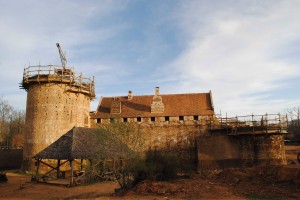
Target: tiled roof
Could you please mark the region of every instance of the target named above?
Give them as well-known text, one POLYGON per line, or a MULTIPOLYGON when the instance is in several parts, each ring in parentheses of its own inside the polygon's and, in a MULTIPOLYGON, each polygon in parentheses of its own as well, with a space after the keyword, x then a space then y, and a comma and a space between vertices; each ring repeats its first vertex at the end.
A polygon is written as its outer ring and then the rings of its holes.
POLYGON ((164 106, 164 113, 151 113, 151 106, 154 95, 133 96, 132 100, 128 100, 128 96, 114 97, 102 97, 98 106, 96 113, 92 114, 91 117, 93 119, 97 118, 101 118, 122 117, 120 118, 129 117, 147 117, 168 116, 172 117, 181 116, 206 115, 210 115, 214 114, 213 105, 211 97, 211 93, 194 93, 190 94, 169 94, 161 95, 164 106), (121 113, 117 116, 110 113, 111 109, 111 105, 114 98, 118 98, 121 103, 121 113))

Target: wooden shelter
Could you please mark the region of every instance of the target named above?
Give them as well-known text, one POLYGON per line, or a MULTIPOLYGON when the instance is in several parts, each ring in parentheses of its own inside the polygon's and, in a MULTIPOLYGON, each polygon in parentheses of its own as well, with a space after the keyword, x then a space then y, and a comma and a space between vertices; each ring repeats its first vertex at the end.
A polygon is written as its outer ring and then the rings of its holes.
POLYGON ((73 185, 76 184, 75 174, 74 169, 74 163, 80 164, 80 170, 83 171, 83 160, 88 160, 92 165, 92 160, 105 160, 109 159, 121 161, 124 159, 130 158, 134 156, 134 152, 127 147, 123 142, 105 129, 95 128, 96 129, 89 128, 77 127, 73 127, 73 128, 53 143, 33 157, 36 161, 36 173, 35 180, 37 181, 48 182, 44 179, 51 173, 56 170, 57 178, 60 178, 62 173, 60 169, 62 165, 69 162, 71 170, 70 171, 70 180, 69 185, 73 185), (45 173, 41 175, 39 173, 41 164, 48 166, 51 169, 45 173), (57 166, 52 166, 51 163, 55 163, 57 166), (58 161, 56 163, 52 160, 58 161), (49 162, 50 159, 52 162, 49 162))

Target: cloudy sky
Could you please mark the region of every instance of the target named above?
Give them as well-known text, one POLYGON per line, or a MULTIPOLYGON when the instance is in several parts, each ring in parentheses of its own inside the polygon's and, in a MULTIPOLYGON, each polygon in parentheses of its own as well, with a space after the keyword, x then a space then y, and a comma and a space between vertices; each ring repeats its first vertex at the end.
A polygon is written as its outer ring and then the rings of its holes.
POLYGON ((86 76, 95 76, 97 98, 91 105, 91 109, 95 110, 101 96, 127 95, 128 90, 133 90, 135 95, 154 94, 154 86, 159 86, 162 93, 198 93, 212 91, 216 112, 241 115, 255 113, 282 113, 288 108, 300 105, 300 1, 294 0, 271 1, 251 0, 221 0, 217 1, 203 0, 104 0, 98 1, 94 0, 51 0, 46 1, 30 0, 25 1, 11 0, 12 1, 0 0, 0 96, 19 109, 26 109, 26 92, 19 89, 24 66, 37 65, 60 64, 60 58, 55 44, 59 42, 64 50, 67 51, 68 66, 74 66, 77 72, 81 72, 86 76))

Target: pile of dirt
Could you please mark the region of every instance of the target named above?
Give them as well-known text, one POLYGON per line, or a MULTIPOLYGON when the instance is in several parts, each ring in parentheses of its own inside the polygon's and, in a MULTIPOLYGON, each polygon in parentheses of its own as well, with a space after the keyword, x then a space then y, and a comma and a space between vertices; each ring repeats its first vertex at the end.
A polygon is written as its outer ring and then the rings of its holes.
POLYGON ((139 183, 134 189, 134 191, 141 194, 147 194, 149 193, 163 195, 167 194, 174 195, 180 193, 185 193, 185 194, 191 191, 191 188, 187 188, 182 185, 184 185, 186 181, 182 180, 175 181, 171 182, 167 182, 157 181, 158 182, 148 181, 149 180, 139 183))
POLYGON ((225 183, 232 183, 236 184, 242 182, 248 182, 255 181, 263 179, 266 181, 268 180, 272 182, 276 180, 276 168, 275 166, 271 167, 269 166, 268 168, 264 167, 257 167, 245 168, 241 169, 235 168, 226 169, 217 174, 215 178, 225 183))
POLYGON ((144 181, 140 183, 125 196, 132 195, 133 192, 138 195, 144 196, 147 195, 155 195, 176 198, 209 198, 216 199, 220 198, 222 199, 226 198, 231 199, 245 199, 255 197, 263 198, 296 199, 300 198, 300 190, 294 182, 286 181, 282 181, 278 179, 277 171, 279 170, 278 166, 270 166, 266 167, 257 167, 238 169, 228 169, 220 171, 213 171, 196 175, 189 179, 180 179, 166 182, 162 181, 144 181))
POLYGON ((194 179, 182 179, 171 181, 144 181, 137 185, 132 191, 125 195, 125 197, 131 195, 134 190, 135 195, 144 196, 155 195, 159 196, 163 196, 167 199, 169 197, 173 199, 179 198, 178 199, 190 198, 188 199, 197 199, 201 198, 206 199, 221 199, 225 197, 229 198, 234 196, 234 199, 239 199, 239 197, 235 195, 225 187, 220 186, 206 179, 192 178, 194 179))
POLYGON ((232 187, 236 194, 243 196, 248 196, 255 195, 272 198, 294 199, 298 199, 300 196, 300 191, 298 185, 293 182, 292 177, 284 179, 281 177, 286 177, 284 173, 289 171, 287 166, 266 166, 264 167, 256 167, 240 169, 227 169, 223 171, 216 175, 215 180, 232 187))

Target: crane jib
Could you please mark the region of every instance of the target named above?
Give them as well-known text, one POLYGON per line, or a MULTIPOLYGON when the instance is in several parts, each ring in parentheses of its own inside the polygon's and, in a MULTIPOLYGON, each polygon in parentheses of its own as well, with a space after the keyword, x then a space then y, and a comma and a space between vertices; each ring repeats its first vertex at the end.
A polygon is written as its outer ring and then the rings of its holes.
POLYGON ((60 43, 56 43, 56 45, 59 51, 61 62, 62 63, 62 67, 65 68, 66 66, 67 61, 66 58, 66 53, 63 53, 63 52, 59 44, 60 43))

